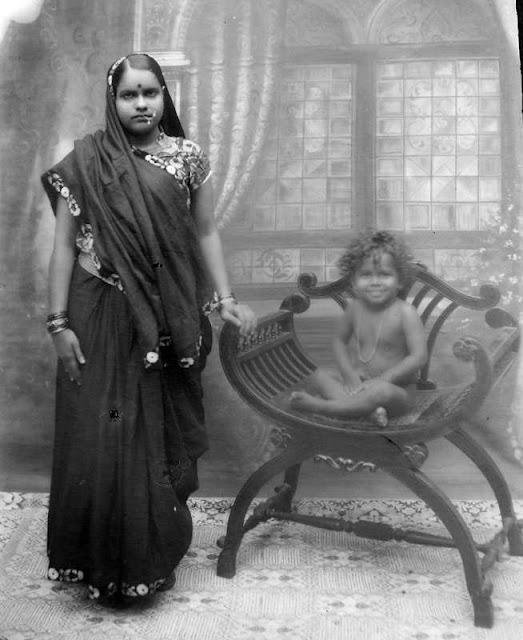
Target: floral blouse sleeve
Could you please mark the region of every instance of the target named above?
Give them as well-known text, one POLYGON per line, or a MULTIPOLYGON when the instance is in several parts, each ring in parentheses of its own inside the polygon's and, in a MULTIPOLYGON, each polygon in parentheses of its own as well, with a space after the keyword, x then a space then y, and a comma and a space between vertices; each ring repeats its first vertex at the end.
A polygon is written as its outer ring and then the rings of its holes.
POLYGON ((70 213, 75 217, 80 215, 81 210, 75 198, 61 176, 57 172, 51 171, 46 172, 47 181, 56 192, 65 199, 70 213))
POLYGON ((189 188, 194 191, 199 188, 210 177, 211 173, 209 160, 206 154, 198 144, 188 140, 184 140, 184 147, 187 154, 187 158, 189 169, 189 188))

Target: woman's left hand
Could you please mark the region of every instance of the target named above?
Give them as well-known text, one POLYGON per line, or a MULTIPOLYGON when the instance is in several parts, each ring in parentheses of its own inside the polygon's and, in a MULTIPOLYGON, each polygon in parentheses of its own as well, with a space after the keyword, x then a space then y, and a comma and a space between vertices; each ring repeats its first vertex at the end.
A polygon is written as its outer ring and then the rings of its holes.
POLYGON ((253 311, 246 305, 241 305, 232 299, 230 300, 224 300, 221 304, 220 311, 220 315, 223 320, 229 322, 240 328, 240 335, 246 335, 252 332, 255 328, 257 323, 257 319, 253 311))

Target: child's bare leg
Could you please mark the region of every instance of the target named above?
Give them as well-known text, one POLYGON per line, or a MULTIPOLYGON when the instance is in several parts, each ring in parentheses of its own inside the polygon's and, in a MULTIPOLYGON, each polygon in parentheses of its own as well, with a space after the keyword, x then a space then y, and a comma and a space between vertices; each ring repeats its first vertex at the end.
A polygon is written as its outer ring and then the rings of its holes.
POLYGON ((314 400, 334 400, 343 401, 347 396, 347 390, 341 381, 341 377, 334 371, 328 369, 318 368, 311 374, 307 380, 303 391, 295 391, 290 394, 290 403, 292 407, 297 408, 314 410, 314 400))
POLYGON ((345 395, 338 399, 326 399, 316 397, 304 392, 295 393, 291 398, 291 404, 294 408, 312 411, 334 417, 347 418, 367 416, 377 409, 383 407, 392 415, 397 415, 407 411, 410 405, 409 397, 405 389, 384 381, 376 380, 371 383, 367 383, 361 391, 352 395, 345 395))
POLYGON ((314 390, 326 399, 341 400, 346 397, 347 391, 341 379, 341 377, 334 372, 327 369, 317 368, 311 375, 309 379, 310 383, 314 390))

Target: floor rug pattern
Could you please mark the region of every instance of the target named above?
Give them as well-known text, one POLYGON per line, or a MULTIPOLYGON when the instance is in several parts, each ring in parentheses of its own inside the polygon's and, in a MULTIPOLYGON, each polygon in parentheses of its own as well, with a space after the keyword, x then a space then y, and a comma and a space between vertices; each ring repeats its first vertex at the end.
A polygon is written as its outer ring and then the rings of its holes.
MULTIPOLYGON (((123 609, 110 609, 87 599, 85 586, 51 582, 46 579, 45 537, 47 494, 0 493, 0 640, 392 640, 521 640, 523 636, 523 558, 504 557, 489 573, 494 586, 495 626, 490 630, 475 628, 460 559, 457 550, 362 539, 347 533, 321 530, 294 523, 268 522, 247 533, 239 551, 236 577, 230 580, 216 577, 217 538, 224 534, 231 499, 199 498, 190 501, 195 524, 193 545, 178 569, 175 590, 157 595, 150 602, 123 609)), ((413 528, 445 533, 442 524, 420 500, 355 500, 303 499, 295 504, 303 512, 351 519, 360 516, 406 529, 413 528)), ((497 531, 499 519, 494 501, 461 501, 456 504, 480 542, 488 539, 497 531)), ((515 504, 519 518, 523 512, 523 500, 515 504)))

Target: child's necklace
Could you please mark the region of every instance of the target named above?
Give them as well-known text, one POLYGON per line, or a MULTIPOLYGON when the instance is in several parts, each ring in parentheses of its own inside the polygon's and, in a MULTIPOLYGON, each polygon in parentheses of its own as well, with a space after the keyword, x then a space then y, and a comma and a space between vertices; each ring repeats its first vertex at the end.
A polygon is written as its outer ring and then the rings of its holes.
POLYGON ((358 360, 364 364, 368 364, 374 357, 376 353, 381 336, 385 316, 387 313, 389 308, 386 308, 381 315, 380 319, 376 333, 375 343, 368 357, 364 358, 361 352, 360 346, 359 321, 356 322, 355 332, 356 334, 356 345, 358 360))

